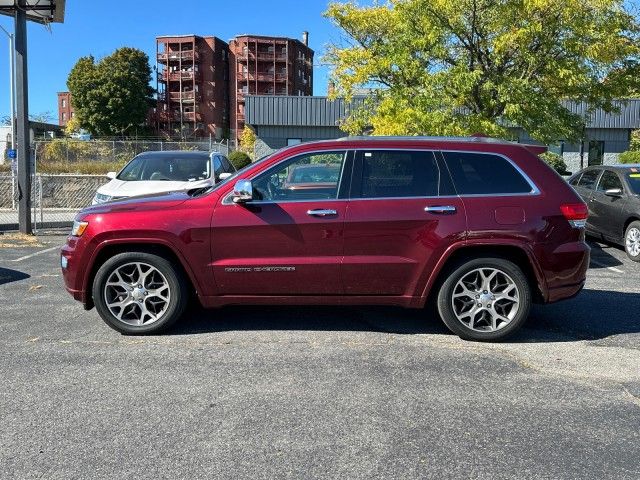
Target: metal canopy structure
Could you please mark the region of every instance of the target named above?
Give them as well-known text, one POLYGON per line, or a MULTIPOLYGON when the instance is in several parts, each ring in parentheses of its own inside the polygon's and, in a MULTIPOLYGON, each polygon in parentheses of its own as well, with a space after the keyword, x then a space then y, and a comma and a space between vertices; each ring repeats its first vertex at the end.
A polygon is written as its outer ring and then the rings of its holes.
POLYGON ((31 21, 46 25, 53 23, 62 23, 64 19, 65 0, 0 0, 0 14, 14 17, 15 33, 15 76, 16 122, 13 129, 14 135, 17 140, 19 228, 20 232, 32 234, 31 211, 31 188, 32 170, 30 148, 30 137, 28 107, 27 39, 27 21, 31 21))
POLYGON ((0 0, 0 14, 4 15, 13 16, 17 10, 23 10, 28 20, 43 24, 56 23, 63 23, 64 19, 65 4, 65 0, 0 0))

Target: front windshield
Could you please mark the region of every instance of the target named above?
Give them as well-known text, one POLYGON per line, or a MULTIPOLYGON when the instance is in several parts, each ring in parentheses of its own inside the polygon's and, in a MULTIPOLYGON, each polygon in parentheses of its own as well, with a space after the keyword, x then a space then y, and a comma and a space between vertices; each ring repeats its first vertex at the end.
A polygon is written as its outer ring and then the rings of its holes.
POLYGON ((640 168, 633 168, 627 175, 627 180, 633 193, 640 195, 640 168))
POLYGON ((211 161, 208 154, 196 155, 145 155, 136 157, 124 167, 122 171, 118 174, 117 179, 125 181, 167 181, 188 182, 209 179, 211 176, 211 161))

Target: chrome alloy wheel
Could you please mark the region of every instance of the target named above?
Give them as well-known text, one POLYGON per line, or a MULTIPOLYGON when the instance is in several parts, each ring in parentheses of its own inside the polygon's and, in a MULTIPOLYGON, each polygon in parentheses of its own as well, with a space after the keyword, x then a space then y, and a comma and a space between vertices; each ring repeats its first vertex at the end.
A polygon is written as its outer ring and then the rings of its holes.
POLYGON ((115 269, 109 276, 104 288, 104 297, 105 303, 111 314, 118 320, 124 323, 135 326, 145 326, 157 321, 162 317, 169 307, 171 295, 168 281, 160 271, 151 265, 140 262, 123 264, 115 269))
POLYGON ((628 230, 625 241, 626 249, 630 256, 635 257, 640 256, 640 229, 633 227, 628 230))
POLYGON ((477 268, 466 274, 458 281, 453 291, 452 300, 453 311, 460 323, 473 330, 483 332, 491 332, 502 329, 514 319, 520 307, 520 296, 517 286, 512 278, 504 272, 495 268, 477 268))

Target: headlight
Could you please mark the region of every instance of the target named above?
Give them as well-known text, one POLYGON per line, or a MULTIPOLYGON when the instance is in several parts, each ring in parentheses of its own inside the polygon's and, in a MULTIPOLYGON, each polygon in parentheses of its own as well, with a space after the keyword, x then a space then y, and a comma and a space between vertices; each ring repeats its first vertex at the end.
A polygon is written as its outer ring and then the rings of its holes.
POLYGON ((88 225, 88 222, 84 221, 76 221, 78 220, 74 221, 71 233, 71 236, 75 236, 79 237, 82 236, 88 225))
POLYGON ((113 197, 109 195, 99 194, 101 193, 96 193, 95 197, 94 198, 94 203, 103 203, 111 200, 113 197))

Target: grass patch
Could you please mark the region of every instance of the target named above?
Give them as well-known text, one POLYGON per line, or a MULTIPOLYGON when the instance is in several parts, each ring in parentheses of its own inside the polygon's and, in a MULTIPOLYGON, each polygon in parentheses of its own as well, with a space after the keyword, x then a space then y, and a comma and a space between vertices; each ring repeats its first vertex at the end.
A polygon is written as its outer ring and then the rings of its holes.
MULTIPOLYGON (((93 161, 69 162, 59 161, 61 162, 38 162, 36 169, 38 174, 79 174, 104 175, 108 172, 121 170, 127 162, 114 161, 112 162, 97 162, 93 161)), ((10 173, 10 163, 0 164, 0 173, 10 173)))
POLYGON ((37 173, 60 174, 62 173, 81 174, 106 175, 107 172, 114 171, 118 171, 123 168, 126 162, 121 162, 118 161, 114 162, 42 162, 37 165, 37 173))
POLYGON ((0 233, 0 248, 8 248, 23 247, 27 246, 32 247, 39 247, 43 246, 39 241, 37 237, 33 235, 28 235, 20 233, 0 233))

